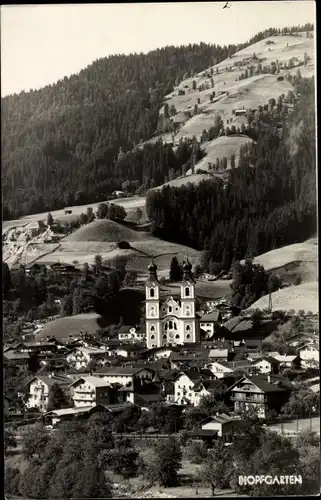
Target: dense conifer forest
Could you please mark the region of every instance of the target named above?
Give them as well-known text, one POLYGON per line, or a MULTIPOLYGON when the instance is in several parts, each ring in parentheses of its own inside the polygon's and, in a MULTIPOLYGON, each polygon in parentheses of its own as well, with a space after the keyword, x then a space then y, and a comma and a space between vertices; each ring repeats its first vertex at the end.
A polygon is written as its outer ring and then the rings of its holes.
POLYGON ((251 257, 282 246, 305 240, 316 231, 316 169, 315 146, 315 108, 314 79, 300 79, 296 81, 295 92, 298 97, 293 112, 288 118, 284 117, 282 135, 273 127, 260 132, 256 143, 252 142, 252 147, 241 150, 239 168, 230 170, 228 182, 206 181, 197 186, 191 184, 178 188, 164 187, 161 191, 151 192, 147 198, 147 214, 154 222, 154 234, 162 238, 184 244, 199 249, 207 249, 207 266, 210 260, 221 263, 222 267, 228 269, 233 261, 247 257, 251 257))
POLYGON ((245 47, 269 36, 313 29, 312 25, 279 30, 272 28, 256 35, 245 44, 222 46, 202 43, 178 47, 170 46, 144 54, 116 55, 97 60, 79 73, 38 90, 8 96, 2 99, 2 176, 3 216, 7 219, 33 213, 57 209, 67 205, 90 203, 103 200, 115 189, 119 189, 124 181, 129 180, 147 188, 160 183, 179 171, 189 158, 185 153, 175 158, 170 149, 159 144, 152 146, 136 157, 134 163, 118 156, 121 147, 124 154, 141 142, 151 138, 157 129, 159 109, 165 96, 183 79, 219 62, 245 47), (152 166, 152 173, 148 169, 147 162, 152 166), (153 179, 152 184, 146 180, 153 179))

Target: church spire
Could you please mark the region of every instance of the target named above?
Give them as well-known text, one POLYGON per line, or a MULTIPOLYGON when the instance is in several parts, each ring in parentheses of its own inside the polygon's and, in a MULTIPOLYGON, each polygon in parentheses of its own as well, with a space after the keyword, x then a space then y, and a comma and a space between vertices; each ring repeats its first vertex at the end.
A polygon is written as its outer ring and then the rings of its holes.
POLYGON ((194 281, 193 277, 191 273, 192 269, 192 265, 188 259, 188 255, 186 255, 186 261, 183 262, 183 281, 194 281))
POLYGON ((149 263, 148 270, 149 274, 148 281, 158 281, 157 274, 157 266, 152 258, 150 265, 149 263))

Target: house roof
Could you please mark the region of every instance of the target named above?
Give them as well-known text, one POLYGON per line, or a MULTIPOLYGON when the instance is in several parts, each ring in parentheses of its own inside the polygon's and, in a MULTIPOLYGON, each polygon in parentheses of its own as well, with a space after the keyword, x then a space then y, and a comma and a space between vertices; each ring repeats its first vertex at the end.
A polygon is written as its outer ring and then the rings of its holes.
POLYGON ((139 406, 143 406, 146 404, 151 404, 156 403, 165 402, 165 398, 159 394, 135 394, 135 403, 139 405, 139 406))
POLYGON ((194 429, 196 430, 188 431, 187 434, 188 436, 203 437, 208 437, 215 436, 219 433, 218 432, 217 430, 205 429, 194 429))
POLYGON ((211 311, 213 312, 206 313, 200 316, 200 321, 203 322, 214 322, 218 321, 220 315, 220 311, 211 311))
POLYGON ((238 379, 238 380, 228 389, 233 391, 236 387, 241 381, 248 380, 251 382, 265 393, 282 392, 285 390, 281 388, 276 386, 269 382, 268 381, 266 377, 257 375, 253 375, 251 376, 245 376, 238 379))
POLYGON ((34 380, 37 379, 44 383, 46 385, 50 387, 56 384, 61 385, 66 385, 66 386, 70 385, 70 379, 66 377, 52 376, 38 375, 29 380, 28 385, 34 380))
POLYGON ((262 361, 266 361, 272 364, 280 364, 280 361, 277 359, 271 356, 263 356, 260 358, 256 359, 254 364, 258 363, 262 361))
POLYGON ((280 355, 276 355, 276 358, 280 363, 285 362, 292 362, 299 357, 296 355, 282 355, 278 354, 280 355))
POLYGON ((85 376, 78 379, 77 379, 70 384, 70 386, 73 386, 77 384, 81 381, 87 382, 88 383, 92 386, 96 388, 99 387, 110 387, 110 384, 100 377, 90 376, 85 376))
POLYGON ((53 410, 44 414, 44 416, 49 416, 54 415, 59 417, 67 415, 71 415, 75 414, 86 413, 93 409, 93 406, 86 406, 88 407, 74 408, 67 408, 63 409, 53 410))
POLYGON ((301 350, 309 346, 309 347, 313 347, 318 350, 319 350, 319 345, 315 342, 312 340, 308 340, 310 341, 305 341, 299 344, 296 348, 297 350, 301 350))
POLYGON ((218 389, 219 387, 223 385, 223 381, 221 380, 202 379, 197 385, 198 386, 194 386, 194 390, 202 389, 201 388, 202 386, 207 390, 209 391, 218 389))
POLYGON ((237 415, 228 415, 224 413, 213 416, 210 416, 205 419, 205 420, 201 422, 201 425, 212 422, 216 422, 222 424, 224 424, 236 421, 240 421, 241 419, 241 417, 237 415))
POLYGON ((123 325, 123 327, 122 325, 118 331, 118 335, 120 333, 129 333, 129 332, 131 328, 135 328, 136 331, 136 327, 135 326, 123 325))
POLYGON ((3 354, 3 356, 8 360, 24 360, 22 359, 28 360, 30 357, 29 353, 24 353, 9 351, 8 351, 3 354))
POLYGON ((143 370, 154 371, 147 367, 136 368, 130 367, 103 367, 98 370, 94 373, 101 375, 120 375, 120 376, 124 375, 128 375, 128 376, 137 374, 143 370))
POLYGON ((209 352, 209 358, 227 358, 228 356, 228 349, 210 349, 209 352))

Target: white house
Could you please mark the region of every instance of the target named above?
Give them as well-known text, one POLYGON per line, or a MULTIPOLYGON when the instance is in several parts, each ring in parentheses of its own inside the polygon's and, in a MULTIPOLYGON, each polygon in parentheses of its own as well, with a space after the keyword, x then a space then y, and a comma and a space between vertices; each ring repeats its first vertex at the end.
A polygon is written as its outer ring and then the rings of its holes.
POLYGON ((200 328, 208 333, 208 337, 212 337, 214 335, 215 325, 220 323, 221 319, 221 315, 220 311, 216 310, 211 311, 211 312, 203 314, 200 318, 200 328))
POLYGON ((174 393, 167 399, 171 402, 174 402, 178 404, 190 404, 194 406, 198 406, 202 396, 208 395, 217 389, 222 385, 221 381, 216 380, 204 379, 202 378, 200 373, 192 371, 188 372, 181 372, 173 379, 174 393))
POLYGON ((103 367, 94 373, 94 376, 98 377, 102 377, 105 381, 111 384, 119 384, 122 386, 133 384, 135 379, 139 379, 147 381, 152 381, 155 376, 155 371, 149 368, 143 368, 121 367, 103 367))
POLYGON ((316 343, 310 342, 306 342, 297 348, 297 351, 299 355, 301 362, 301 366, 305 368, 312 367, 318 367, 319 365, 319 347, 316 343))
POLYGON ((72 397, 75 407, 84 407, 95 406, 100 403, 111 404, 111 395, 112 389, 111 384, 107 382, 103 379, 99 377, 91 376, 87 376, 79 379, 70 384, 73 393, 72 397))
POLYGON ((283 367, 290 368, 296 368, 300 367, 300 357, 296 355, 287 355, 275 354, 273 357, 277 360, 278 360, 280 364, 280 368, 285 368, 283 367))
POLYGON ((161 300, 160 288, 160 284, 157 277, 157 265, 153 262, 148 266, 149 276, 146 282, 146 330, 147 348, 176 345, 181 345, 185 343, 194 343, 198 341, 200 336, 199 321, 196 312, 195 282, 191 274, 192 266, 188 261, 183 264, 183 279, 180 284, 181 292, 180 299, 175 299, 171 296, 167 296, 166 300, 161 300))
POLYGON ((52 375, 47 376, 36 376, 28 383, 29 391, 29 396, 26 405, 27 408, 40 409, 38 410, 42 412, 47 411, 48 402, 48 398, 50 389, 53 385, 58 384, 63 390, 67 397, 70 393, 69 388, 70 383, 70 379, 66 377, 60 377, 52 375))
POLYGON ((80 347, 75 347, 66 357, 68 364, 72 366, 78 370, 80 369, 87 368, 90 362, 94 360, 102 364, 103 365, 108 359, 112 354, 112 352, 104 347, 102 348, 80 347))
POLYGON ((144 341, 146 338, 146 333, 137 331, 135 327, 126 326, 122 326, 124 327, 121 327, 118 333, 118 339, 122 341, 126 340, 127 341, 144 341))
POLYGON ((258 370, 259 373, 264 374, 278 373, 280 363, 281 362, 276 359, 273 357, 266 356, 268 357, 262 357, 262 358, 255 361, 252 365, 254 367, 258 370))

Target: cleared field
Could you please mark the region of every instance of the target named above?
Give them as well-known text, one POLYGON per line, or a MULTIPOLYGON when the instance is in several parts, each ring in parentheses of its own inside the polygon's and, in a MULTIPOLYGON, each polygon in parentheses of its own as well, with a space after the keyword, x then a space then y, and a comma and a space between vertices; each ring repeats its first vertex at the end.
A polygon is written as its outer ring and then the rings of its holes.
POLYGON ((124 240, 127 241, 133 241, 142 239, 146 240, 150 237, 149 233, 141 233, 110 220, 96 220, 83 226, 67 237, 64 241, 81 242, 95 241, 104 242, 116 242, 124 240))
MULTIPOLYGON (((318 284, 316 281, 312 281, 295 286, 291 286, 272 293, 272 310, 282 310, 286 311, 293 310, 295 311, 304 310, 305 312, 310 311, 313 313, 319 313, 318 284)), ((269 304, 269 296, 264 296, 258 300, 258 301, 251 305, 251 309, 259 308, 262 309, 268 308, 269 304)))
POLYGON ((274 270, 280 272, 284 271, 284 274, 293 270, 296 274, 300 276, 302 280, 308 282, 316 280, 317 274, 317 262, 318 242, 316 236, 304 242, 290 245, 270 251, 255 258, 254 263, 262 264, 264 268, 269 271, 274 270))
MULTIPOLYGON (((182 176, 155 188, 150 189, 150 191, 153 191, 161 189, 165 186, 176 187, 180 187, 187 184, 191 183, 195 185, 196 185, 205 180, 213 179, 213 177, 205 174, 193 174, 189 170, 186 176, 182 176)), ((199 168, 199 164, 197 164, 195 168, 195 169, 199 168)))
MULTIPOLYGON (((293 90, 292 84, 285 80, 281 81, 276 80, 278 76, 284 76, 288 72, 293 74, 297 72, 298 66, 303 77, 312 76, 315 72, 315 51, 313 38, 306 38, 306 33, 301 33, 296 36, 273 36, 252 45, 236 53, 231 57, 197 74, 182 81, 171 93, 166 96, 166 103, 170 106, 175 106, 177 113, 172 120, 183 124, 175 136, 175 144, 182 138, 194 136, 199 139, 203 131, 213 125, 215 115, 220 115, 225 125, 230 121, 229 125, 241 126, 247 120, 243 117, 233 117, 232 110, 239 108, 254 108, 267 103, 270 98, 277 98, 282 94, 287 94, 289 90, 293 90), (287 64, 292 57, 295 66, 291 69, 281 69, 279 75, 263 74, 240 80, 241 75, 251 63, 253 54, 262 60, 262 66, 269 66, 273 61, 287 64), (311 59, 306 66, 302 65, 305 52, 311 59), (194 117, 194 107, 197 103, 199 113, 194 117), (206 90, 199 90, 200 85, 206 85, 206 90), (215 96, 212 103, 210 97, 214 90, 215 96), (178 91, 184 91, 186 95, 178 95, 178 91), (196 83, 196 90, 193 89, 193 79, 196 83), (210 74, 212 70, 212 80, 210 74)), ((223 146, 219 152, 221 158, 225 156, 229 157, 228 146, 226 153, 223 146)), ((258 64, 253 61, 254 67, 258 64)), ((164 113, 162 108, 159 113, 164 113)), ((205 161, 213 161, 209 159, 205 161)))
POLYGON ((76 260, 80 265, 86 262, 90 264, 94 262, 95 255, 100 254, 104 260, 111 260, 118 256, 123 256, 127 258, 127 268, 133 270, 145 273, 152 255, 157 256, 155 259, 161 276, 163 272, 168 273, 171 260, 175 254, 180 261, 185 260, 187 252, 192 264, 196 264, 200 256, 200 252, 181 245, 167 242, 151 236, 145 239, 147 240, 130 241, 131 250, 122 250, 118 248, 116 243, 110 242, 84 241, 66 241, 62 242, 59 249, 52 254, 47 255, 36 261, 47 265, 58 261, 72 264, 76 260))
POLYGON ((239 153, 241 146, 246 144, 252 142, 247 136, 241 135, 239 136, 223 136, 208 142, 204 144, 203 148, 206 156, 199 161, 195 167, 195 171, 199 168, 203 170, 208 171, 209 170, 208 165, 209 161, 210 163, 215 164, 217 158, 221 159, 225 156, 228 160, 228 169, 230 166, 230 160, 232 155, 234 154, 236 158, 236 166, 238 165, 239 153))
MULTIPOLYGON (((89 204, 69 207, 65 209, 72 210, 72 214, 65 214, 64 209, 56 210, 51 212, 54 220, 63 222, 72 220, 79 216, 82 213, 86 213, 88 207, 92 207, 95 212, 100 203, 112 203, 123 206, 127 213, 127 220, 133 220, 135 211, 138 207, 142 209, 143 213, 143 217, 141 221, 142 223, 146 219, 145 204, 145 197, 140 197, 135 197, 121 198, 113 200, 107 200, 103 202, 89 204)), ((22 217, 21 219, 10 221, 5 221, 3 224, 2 232, 10 227, 14 227, 39 221, 46 221, 48 212, 44 212, 42 213, 34 214, 22 217)))
POLYGON ((42 331, 36 336, 36 340, 44 339, 48 336, 50 337, 55 336, 57 339, 62 338, 67 338, 72 335, 76 336, 79 335, 79 332, 87 333, 94 336, 101 327, 99 323, 100 315, 93 313, 89 313, 87 314, 81 314, 57 319, 50 322, 46 324, 42 331))

